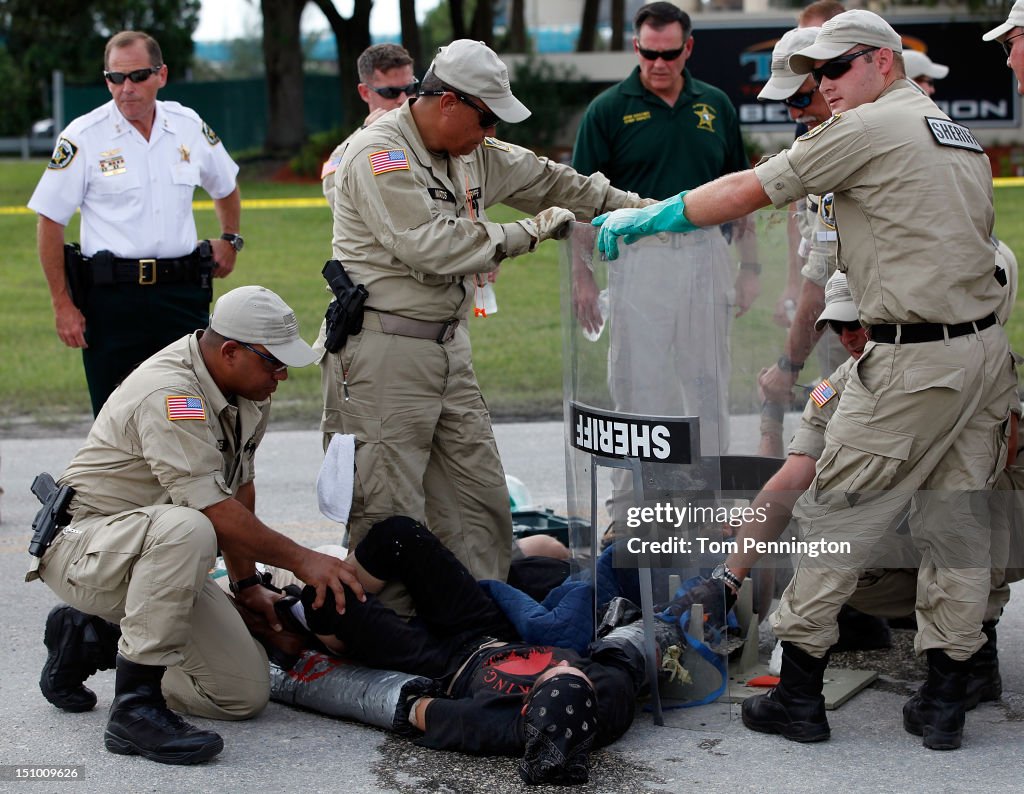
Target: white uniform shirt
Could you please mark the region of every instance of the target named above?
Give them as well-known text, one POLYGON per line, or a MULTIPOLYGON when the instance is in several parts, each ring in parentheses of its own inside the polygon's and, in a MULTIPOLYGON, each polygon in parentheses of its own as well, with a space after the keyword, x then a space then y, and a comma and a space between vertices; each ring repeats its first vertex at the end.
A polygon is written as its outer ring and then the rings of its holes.
POLYGON ((54 154, 28 204, 30 209, 66 227, 77 208, 82 209, 81 248, 86 257, 104 249, 124 258, 176 258, 192 252, 198 241, 192 206, 193 192, 199 184, 215 199, 226 197, 235 189, 238 168, 212 130, 192 110, 174 102, 156 101, 156 114, 149 142, 125 119, 112 101, 72 121, 60 136, 54 154))

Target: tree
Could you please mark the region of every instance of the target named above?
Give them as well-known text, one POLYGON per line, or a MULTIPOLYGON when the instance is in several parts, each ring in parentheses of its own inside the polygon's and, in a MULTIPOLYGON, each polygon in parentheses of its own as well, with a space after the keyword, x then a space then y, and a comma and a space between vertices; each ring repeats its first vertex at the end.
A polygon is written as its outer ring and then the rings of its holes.
POLYGON ((265 149, 271 155, 290 155, 298 150, 306 139, 303 81, 303 56, 299 23, 306 0, 261 0, 263 27, 263 49, 266 75, 268 108, 268 122, 265 149))
POLYGON ((600 5, 600 0, 584 0, 580 30, 576 48, 577 52, 593 52, 596 48, 597 33, 600 5))
MULTIPOLYGON (((0 134, 23 134, 31 121, 51 113, 49 88, 52 70, 62 70, 68 83, 97 83, 102 81, 103 53, 106 40, 114 33, 127 29, 142 30, 155 37, 160 44, 172 81, 185 75, 193 57, 192 35, 198 23, 199 0, 91 0, 88 4, 76 0, 0 0, 0 40, 5 41, 9 62, 6 67, 13 71, 25 98, 14 113, 4 112, 0 117, 0 134)), ((6 93, 13 83, 4 83, 6 93)))
POLYGON ((351 17, 345 19, 336 9, 333 0, 312 0, 325 15, 335 37, 336 42, 340 87, 340 99, 344 112, 344 117, 347 124, 364 115, 365 107, 362 103, 355 88, 359 81, 356 63, 358 57, 371 43, 369 28, 369 19, 373 4, 372 0, 354 0, 351 17))
POLYGON ((408 51, 414 62, 414 67, 418 70, 426 67, 423 61, 423 53, 418 22, 416 18, 415 7, 415 0, 399 0, 402 46, 408 51))

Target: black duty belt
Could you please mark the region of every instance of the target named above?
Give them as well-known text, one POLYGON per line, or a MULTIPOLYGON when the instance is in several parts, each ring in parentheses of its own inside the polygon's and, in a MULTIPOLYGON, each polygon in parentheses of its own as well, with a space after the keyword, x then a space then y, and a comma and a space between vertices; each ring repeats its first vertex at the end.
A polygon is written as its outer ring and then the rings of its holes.
POLYGON ((870 326, 870 337, 873 341, 890 344, 896 343, 898 338, 900 344, 924 343, 962 336, 984 330, 998 321, 994 313, 976 321, 947 325, 938 323, 898 324, 884 324, 870 326))
POLYGON ((212 253, 209 242, 203 240, 193 252, 183 257, 162 259, 150 258, 133 259, 114 257, 110 252, 102 251, 89 258, 87 267, 93 286, 116 284, 133 284, 145 286, 180 283, 193 283, 208 287, 213 268, 212 253))
POLYGON ((375 331, 414 338, 433 340, 440 344, 444 344, 453 338, 460 321, 455 318, 438 322, 420 320, 368 309, 364 312, 363 321, 363 328, 375 331))

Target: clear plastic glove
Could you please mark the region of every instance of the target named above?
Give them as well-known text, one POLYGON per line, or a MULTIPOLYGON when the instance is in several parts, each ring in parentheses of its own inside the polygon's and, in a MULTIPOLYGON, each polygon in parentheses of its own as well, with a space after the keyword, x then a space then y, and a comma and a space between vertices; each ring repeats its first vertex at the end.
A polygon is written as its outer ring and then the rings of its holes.
POLYGON ((686 218, 684 198, 688 191, 684 191, 678 195, 643 208, 620 209, 597 217, 592 222, 594 226, 601 226, 598 237, 598 250, 610 261, 618 258, 618 238, 622 237, 625 244, 631 244, 641 237, 662 232, 674 232, 685 233, 695 231, 700 228, 694 225, 686 218))
POLYGON ((550 207, 537 214, 533 219, 538 235, 538 243, 550 239, 565 239, 572 233, 572 225, 575 221, 575 216, 573 212, 567 209, 559 207, 550 207))

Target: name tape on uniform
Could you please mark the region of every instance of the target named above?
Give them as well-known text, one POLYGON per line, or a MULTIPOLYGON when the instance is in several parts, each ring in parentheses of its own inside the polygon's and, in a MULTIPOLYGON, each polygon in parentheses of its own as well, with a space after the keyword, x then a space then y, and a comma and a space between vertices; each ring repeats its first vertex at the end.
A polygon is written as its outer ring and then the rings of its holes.
POLYGON ((984 154, 984 149, 966 126, 957 123, 946 119, 926 117, 925 120, 939 145, 965 149, 984 154))
POLYGON ((696 419, 664 420, 635 417, 627 418, 617 414, 607 414, 572 402, 571 407, 571 420, 573 425, 572 446, 583 451, 613 458, 633 458, 641 461, 685 464, 692 463, 694 456, 692 443, 696 436, 696 419))

